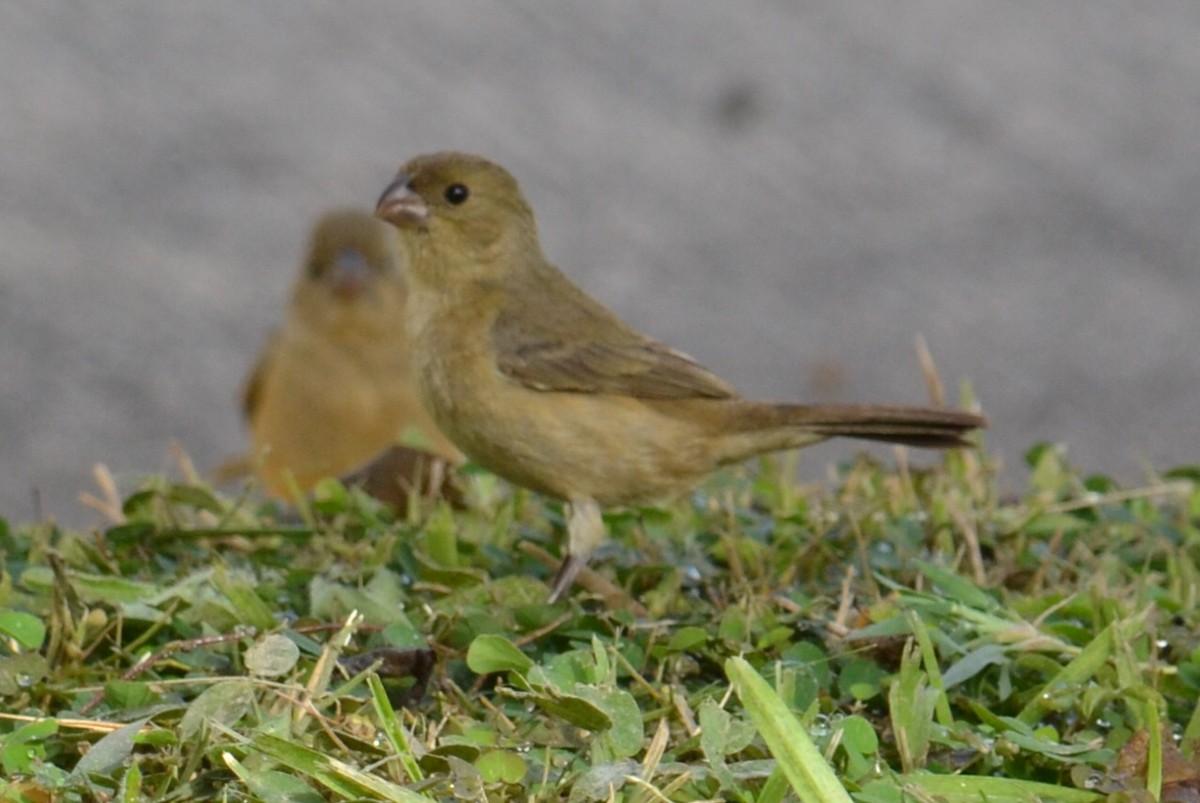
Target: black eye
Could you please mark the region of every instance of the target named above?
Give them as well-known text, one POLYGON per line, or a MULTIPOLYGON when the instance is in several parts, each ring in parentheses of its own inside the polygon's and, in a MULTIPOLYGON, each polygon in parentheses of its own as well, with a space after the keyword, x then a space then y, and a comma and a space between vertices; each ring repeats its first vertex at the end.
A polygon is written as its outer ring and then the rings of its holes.
POLYGON ((446 201, 453 205, 459 205, 465 202, 469 196, 469 189, 465 185, 456 183, 448 186, 444 192, 444 197, 446 201))

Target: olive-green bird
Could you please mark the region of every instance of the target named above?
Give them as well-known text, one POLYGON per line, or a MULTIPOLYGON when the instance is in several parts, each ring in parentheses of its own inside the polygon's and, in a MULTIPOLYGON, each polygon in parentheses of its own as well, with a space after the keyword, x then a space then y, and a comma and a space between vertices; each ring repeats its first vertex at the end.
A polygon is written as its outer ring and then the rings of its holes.
POLYGON ((408 291, 405 266, 395 229, 358 210, 336 210, 323 215, 313 228, 305 260, 295 284, 283 325, 274 333, 244 387, 242 403, 252 436, 252 455, 245 462, 256 471, 266 489, 278 498, 291 499, 294 488, 305 492, 322 477, 367 471, 373 484, 396 482, 398 487, 426 491, 428 478, 439 475, 433 461, 461 462, 463 456, 439 430, 414 391, 405 322, 408 291))
POLYGON ((629 327, 573 283, 543 255, 532 210, 510 173, 478 156, 447 152, 418 157, 404 165, 378 201, 376 214, 400 230, 410 277, 408 323, 417 392, 442 431, 473 461, 519 485, 568 502, 568 552, 552 585, 551 600, 563 595, 604 535, 601 506, 638 504, 687 490, 715 468, 769 451, 801 447, 842 436, 936 448, 966 446, 965 433, 985 425, 985 418, 969 412, 925 407, 809 405, 751 401, 685 355, 629 327))

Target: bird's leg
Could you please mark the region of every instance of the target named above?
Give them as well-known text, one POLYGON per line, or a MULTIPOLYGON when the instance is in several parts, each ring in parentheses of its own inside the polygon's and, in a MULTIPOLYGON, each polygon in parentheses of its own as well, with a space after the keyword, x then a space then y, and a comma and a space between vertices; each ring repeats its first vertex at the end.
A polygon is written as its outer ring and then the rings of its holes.
POLYGON ((571 588, 578 573, 587 563, 592 553, 603 539, 605 531, 599 504, 591 499, 584 498, 574 500, 568 503, 568 544, 566 554, 553 581, 549 602, 556 602, 571 588))

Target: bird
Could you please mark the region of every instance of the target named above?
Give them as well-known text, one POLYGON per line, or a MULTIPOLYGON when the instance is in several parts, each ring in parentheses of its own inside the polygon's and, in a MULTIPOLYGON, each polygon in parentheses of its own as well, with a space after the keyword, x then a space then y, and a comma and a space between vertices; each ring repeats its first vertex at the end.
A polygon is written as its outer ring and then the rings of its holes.
POLYGON ((405 322, 408 290, 403 258, 395 228, 376 219, 369 209, 337 208, 320 215, 312 227, 306 254, 293 288, 283 324, 274 331, 243 387, 240 404, 250 427, 252 454, 217 469, 218 477, 227 478, 243 466, 256 471, 267 493, 290 501, 296 491, 307 492, 322 477, 342 475, 371 492, 383 491, 394 506, 403 489, 425 491, 463 458, 422 405, 413 387, 405 322))
POLYGON ((483 157, 457 152, 440 152, 416 157, 404 164, 376 202, 376 215, 399 230, 411 282, 407 321, 417 392, 442 431, 475 463, 515 484, 566 502, 568 539, 565 555, 551 584, 550 601, 561 600, 605 535, 602 508, 646 503, 687 491, 716 468, 768 452, 802 447, 839 436, 933 448, 967 447, 969 431, 986 426, 986 418, 973 412, 921 406, 811 405, 750 400, 687 355, 633 328, 575 284, 543 254, 533 210, 510 172, 483 157))

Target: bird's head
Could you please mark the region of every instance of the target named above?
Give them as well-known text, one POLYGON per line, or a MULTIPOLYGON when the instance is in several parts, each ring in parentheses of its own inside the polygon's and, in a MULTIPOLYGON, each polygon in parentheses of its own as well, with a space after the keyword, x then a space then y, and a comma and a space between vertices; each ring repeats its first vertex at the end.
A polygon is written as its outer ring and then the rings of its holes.
MULTIPOLYGON (((384 191, 377 204, 375 215, 399 228, 405 240, 415 252, 409 269, 416 275, 445 264, 468 265, 481 269, 493 263, 494 268, 511 261, 495 257, 510 254, 541 254, 533 214, 516 181, 505 169, 481 157, 455 152, 444 152, 414 158, 401 168, 397 177, 384 191)), ((445 281, 445 276, 421 276, 421 278, 445 281)))
POLYGON ((329 212, 322 216, 313 228, 304 269, 306 279, 343 303, 356 302, 374 291, 378 282, 401 277, 400 254, 394 231, 364 211, 344 209, 329 212))
POLYGON ((378 220, 369 211, 357 209, 337 209, 324 214, 314 225, 299 280, 295 284, 291 300, 291 309, 305 325, 335 340, 354 340, 361 337, 376 337, 379 332, 389 332, 402 325, 408 290, 403 251, 397 229, 378 220))

